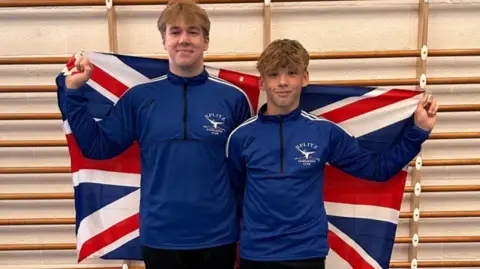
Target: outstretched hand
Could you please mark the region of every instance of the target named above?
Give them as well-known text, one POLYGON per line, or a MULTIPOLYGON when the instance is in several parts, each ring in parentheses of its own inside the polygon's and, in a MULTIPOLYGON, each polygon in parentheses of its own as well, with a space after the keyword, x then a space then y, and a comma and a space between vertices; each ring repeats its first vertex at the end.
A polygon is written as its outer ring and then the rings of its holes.
POLYGON ((430 94, 425 94, 419 102, 418 102, 414 117, 415 119, 415 124, 419 127, 427 131, 431 131, 434 127, 436 123, 437 117, 436 115, 439 107, 434 96, 430 94))

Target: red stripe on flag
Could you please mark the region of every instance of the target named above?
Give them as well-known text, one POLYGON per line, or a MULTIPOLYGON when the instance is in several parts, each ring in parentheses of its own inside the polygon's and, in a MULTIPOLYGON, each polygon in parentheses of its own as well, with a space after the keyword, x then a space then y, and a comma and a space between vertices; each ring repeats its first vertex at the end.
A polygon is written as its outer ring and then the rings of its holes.
POLYGON ((329 231, 328 234, 328 241, 331 248, 334 251, 343 259, 353 268, 358 269, 373 269, 374 267, 367 262, 355 249, 333 232, 329 231))
POLYGON ((73 55, 66 64, 66 68, 70 71, 75 67, 75 61, 76 63, 75 55, 73 55))
POLYGON ((116 97, 120 98, 123 94, 129 87, 122 83, 99 67, 95 65, 94 64, 93 70, 91 75, 91 79, 108 91, 115 95, 116 97))
POLYGON ((407 176, 407 172, 403 170, 386 182, 376 182, 354 177, 334 167, 327 165, 324 172, 325 183, 324 184, 324 199, 328 202, 333 202, 353 204, 364 205, 372 205, 391 208, 393 209, 400 210, 402 200, 407 176))
POLYGON ((86 158, 83 156, 72 134, 68 134, 67 137, 69 152, 71 159, 71 165, 72 173, 77 172, 81 169, 88 169, 109 171, 114 172, 133 173, 140 174, 141 170, 140 157, 140 150, 138 144, 136 142, 125 151, 117 156, 113 158, 105 160, 94 160, 86 158))
POLYGON ((220 69, 218 77, 235 85, 243 90, 247 96, 252 106, 254 113, 257 111, 259 96, 260 96, 259 85, 259 77, 251 75, 224 69, 220 69))
MULTIPOLYGON (((70 73, 71 71, 70 75, 74 75, 79 73, 81 72, 77 71, 71 72, 75 67, 75 64, 76 60, 75 55, 73 55, 66 64, 65 68, 69 71, 70 73)), ((65 72, 64 73, 65 75, 65 72)))
POLYGON ((382 94, 378 96, 372 97, 367 97, 353 103, 346 105, 334 110, 325 113, 321 115, 327 119, 336 123, 339 123, 361 115, 375 110, 418 95, 421 92, 408 90, 393 89, 382 94))
POLYGON ((80 262, 94 253, 103 248, 132 232, 139 228, 139 214, 137 213, 133 215, 114 225, 102 232, 96 235, 85 242, 82 246, 80 250, 79 255, 78 262, 80 262))

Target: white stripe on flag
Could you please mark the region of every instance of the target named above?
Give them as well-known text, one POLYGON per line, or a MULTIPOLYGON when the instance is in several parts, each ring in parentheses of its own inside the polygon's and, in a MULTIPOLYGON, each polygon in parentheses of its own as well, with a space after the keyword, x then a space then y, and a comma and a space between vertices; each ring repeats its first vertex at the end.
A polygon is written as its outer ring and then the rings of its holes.
POLYGON ((325 202, 325 207, 328 215, 343 217, 356 218, 361 218, 389 222, 394 224, 398 224, 399 211, 389 208, 370 205, 358 205, 342 203, 329 202, 325 202))
POLYGON ((390 105, 362 114, 340 123, 338 124, 347 130, 354 136, 359 137, 375 131, 410 117, 414 112, 419 99, 418 95, 411 98, 406 99, 390 105))
POLYGON ((85 169, 80 169, 79 171, 72 173, 73 183, 74 187, 76 187, 82 183, 93 183, 100 184, 121 186, 130 187, 140 187, 140 174, 128 173, 108 171, 103 170, 85 169))
POLYGON ((330 231, 334 233, 339 237, 347 244, 353 248, 364 260, 374 268, 377 269, 382 269, 382 268, 375 259, 374 259, 361 247, 353 240, 336 227, 328 221, 328 227, 330 231))
POLYGON ((86 57, 93 63, 107 73, 128 87, 132 87, 138 84, 145 83, 150 81, 150 79, 121 61, 120 59, 115 56, 106 54, 94 53, 85 53, 86 57))
POLYGON ((335 252, 334 250, 330 249, 330 250, 326 259, 325 264, 326 262, 326 267, 324 268, 346 269, 352 269, 352 266, 335 252))
POLYGON ((65 120, 63 123, 63 129, 65 134, 68 135, 72 133, 71 129, 69 125, 68 120, 65 120))
POLYGON ((88 85, 110 100, 114 103, 116 103, 117 102, 119 98, 103 87, 97 83, 92 79, 91 79, 87 81, 87 83, 88 85))
POLYGON ((360 96, 355 96, 347 98, 341 100, 315 110, 310 112, 312 114, 316 115, 320 115, 334 110, 353 103, 364 99, 378 96, 387 92, 392 89, 388 88, 378 88, 360 96))
POLYGON ((139 236, 139 229, 137 229, 132 232, 122 237, 117 240, 94 253, 85 259, 84 261, 88 259, 89 258, 99 258, 106 254, 110 253, 110 252, 115 250, 123 245, 136 238, 139 236))
POLYGON ((77 249, 81 249, 82 245, 91 238, 104 231, 116 224, 138 213, 139 209, 140 189, 139 189, 105 206, 81 220, 78 231, 77 240, 77 249))
POLYGON ((220 69, 213 67, 209 66, 205 66, 205 68, 207 72, 210 75, 215 77, 219 77, 219 75, 220 69))

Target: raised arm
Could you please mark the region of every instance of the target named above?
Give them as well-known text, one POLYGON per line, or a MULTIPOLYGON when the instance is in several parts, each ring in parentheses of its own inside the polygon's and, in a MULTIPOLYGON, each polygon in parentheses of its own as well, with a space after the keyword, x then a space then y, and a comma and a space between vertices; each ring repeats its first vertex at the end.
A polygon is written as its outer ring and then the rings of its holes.
POLYGON ((419 153, 422 144, 428 137, 436 122, 436 112, 438 109, 435 99, 428 105, 424 106, 426 99, 421 99, 415 112, 415 125, 407 131, 400 141, 384 152, 379 153, 375 153, 365 149, 360 146, 358 140, 336 125, 332 127, 330 138, 330 148, 328 160, 329 163, 345 172, 357 177, 377 181, 385 181, 391 178, 399 172, 419 153))
POLYGON ((93 159, 107 159, 112 158, 121 153, 134 143, 134 116, 133 101, 130 94, 126 94, 120 98, 118 102, 112 107, 107 116, 97 122, 88 111, 88 100, 84 92, 81 88, 89 79, 93 67, 87 58, 83 58, 76 67, 80 73, 66 77, 66 105, 67 109, 66 114, 69 125, 76 142, 85 157, 93 159))

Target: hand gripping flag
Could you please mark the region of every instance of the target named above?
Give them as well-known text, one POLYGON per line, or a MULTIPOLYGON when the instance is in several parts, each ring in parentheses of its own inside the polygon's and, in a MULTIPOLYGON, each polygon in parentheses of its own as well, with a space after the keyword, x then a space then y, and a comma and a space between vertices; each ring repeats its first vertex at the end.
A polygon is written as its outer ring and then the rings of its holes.
MULTIPOLYGON (((124 152, 112 159, 99 161, 85 158, 81 153, 70 130, 66 116, 64 89, 65 76, 75 73, 76 56, 73 56, 56 78, 58 105, 61 112, 71 160, 72 178, 74 190, 78 262, 95 259, 142 260, 138 221, 140 187, 140 158, 138 145, 134 144, 124 152)), ((353 177, 327 164, 325 171, 325 201, 328 217, 330 253, 327 258, 328 268, 389 268, 405 184, 409 171, 408 166, 387 182, 379 183, 353 177)), ((413 123, 413 114, 423 91, 388 88, 309 85, 302 90, 300 106, 306 111, 326 118, 340 125, 359 139, 362 146, 373 151, 383 151, 392 146, 413 123)), ((97 120, 101 120, 130 87, 164 75, 168 70, 168 60, 114 54, 89 52, 84 54, 95 65, 91 78, 82 89, 89 98, 88 111, 97 120)), ((255 111, 260 105, 260 94, 257 76, 206 66, 210 74, 228 81, 243 89, 249 97, 255 111)))

